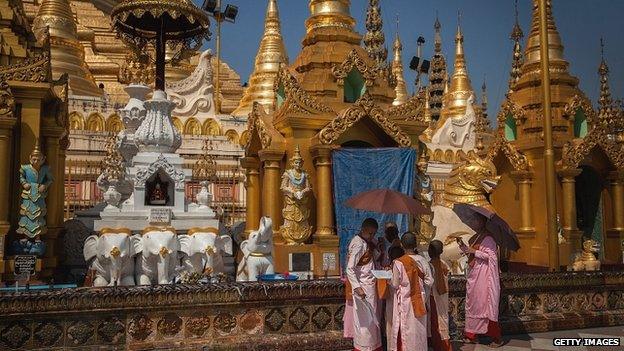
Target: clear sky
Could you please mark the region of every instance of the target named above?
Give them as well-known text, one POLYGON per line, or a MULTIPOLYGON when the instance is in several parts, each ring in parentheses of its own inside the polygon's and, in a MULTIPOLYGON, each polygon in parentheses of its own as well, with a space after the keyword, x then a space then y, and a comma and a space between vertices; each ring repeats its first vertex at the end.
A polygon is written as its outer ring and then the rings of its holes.
MULTIPOLYGON (((491 118, 495 117, 506 90, 510 67, 512 47, 509 37, 514 21, 514 0, 380 0, 387 43, 390 50, 396 31, 396 18, 399 13, 399 31, 404 47, 403 59, 405 66, 416 51, 416 39, 420 34, 427 39, 423 56, 430 57, 433 51, 433 24, 437 13, 442 24, 443 50, 451 66, 454 55, 454 39, 457 23, 457 12, 461 11, 461 23, 465 37, 464 42, 468 67, 473 86, 479 97, 481 84, 486 79, 490 103, 489 114, 491 118)), ((597 70, 600 60, 600 36, 605 37, 605 55, 611 71, 610 79, 613 97, 624 97, 624 23, 622 19, 624 12, 624 0, 553 0, 554 17, 565 48, 564 54, 570 64, 570 72, 580 79, 580 88, 595 102, 600 91, 597 70)), ((263 30, 263 23, 267 0, 222 0, 239 7, 239 15, 235 24, 224 23, 222 31, 222 58, 241 75, 241 81, 246 83, 253 69, 254 59, 263 30)), ((308 0, 278 0, 284 38, 290 61, 294 61, 300 50, 305 30, 304 23, 308 15, 308 0)), ((352 0, 351 14, 357 21, 356 30, 363 34, 367 0, 352 0)), ((519 20, 526 37, 530 29, 532 1, 528 0, 519 0, 519 20)), ((406 68, 406 78, 412 91, 415 75, 406 68)), ((214 47, 214 35, 213 40, 205 46, 214 47)))

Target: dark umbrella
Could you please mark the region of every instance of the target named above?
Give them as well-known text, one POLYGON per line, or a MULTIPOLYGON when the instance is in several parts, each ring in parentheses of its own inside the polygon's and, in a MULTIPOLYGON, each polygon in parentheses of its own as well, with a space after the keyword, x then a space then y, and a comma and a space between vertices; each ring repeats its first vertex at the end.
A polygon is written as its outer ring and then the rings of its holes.
POLYGON ((360 193, 348 199, 345 203, 346 206, 357 209, 389 214, 411 214, 415 215, 426 214, 430 214, 430 210, 413 198, 397 191, 389 189, 378 189, 360 193))
POLYGON ((453 210, 458 216, 462 222, 467 223, 476 216, 483 216, 486 220, 485 228, 496 242, 499 247, 505 248, 516 252, 520 247, 519 240, 509 225, 499 216, 495 213, 483 207, 467 204, 455 204, 453 210))

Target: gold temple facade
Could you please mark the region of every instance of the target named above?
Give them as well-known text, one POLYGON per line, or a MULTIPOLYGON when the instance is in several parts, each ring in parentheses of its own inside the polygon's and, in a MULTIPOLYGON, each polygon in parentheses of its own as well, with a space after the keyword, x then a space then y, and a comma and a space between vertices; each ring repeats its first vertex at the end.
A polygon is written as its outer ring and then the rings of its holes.
MULTIPOLYGON (((552 15, 552 6, 549 0, 547 10, 552 100, 553 138, 558 171, 557 206, 564 238, 559 239, 559 265, 564 266, 570 264, 570 255, 580 250, 582 238, 594 238, 601 242, 605 262, 622 262, 622 243, 624 239, 624 195, 622 145, 618 130, 613 127, 621 124, 623 114, 609 101, 601 101, 597 113, 578 86, 578 80, 568 72, 569 64, 564 57, 563 45, 552 15)), ((522 32, 516 22, 511 37, 515 41, 509 91, 498 114, 498 128, 495 139, 487 152, 487 158, 494 160, 502 179, 491 199, 498 213, 507 220, 520 237, 522 249, 511 256, 511 260, 535 266, 549 266, 549 258, 545 194, 544 143, 543 138, 539 22, 538 2, 533 0, 533 20, 523 53, 520 47, 522 32)), ((603 60, 600 71, 602 82, 606 82, 606 64, 603 60)), ((609 85, 601 84, 601 96, 605 96, 609 85)))
POLYGON ((42 276, 49 276, 58 263, 57 251, 59 238, 63 224, 63 207, 64 189, 62 181, 64 174, 65 154, 68 144, 67 97, 69 88, 66 74, 55 81, 52 77, 53 69, 50 63, 50 57, 54 42, 51 33, 46 33, 37 41, 28 21, 21 1, 4 0, 0 2, 0 31, 2 38, 2 49, 0 53, 0 131, 0 166, 2 183, 0 187, 0 273, 13 276, 13 260, 7 249, 15 239, 21 239, 16 233, 19 217, 19 193, 16 189, 21 189, 18 170, 21 164, 29 164, 29 156, 38 141, 55 180, 48 191, 46 202, 48 207, 47 216, 48 231, 42 239, 46 241, 47 248, 45 254, 37 264, 37 270, 42 271, 42 276))
MULTIPOLYGON (((247 231, 256 230, 261 216, 273 218, 275 237, 276 270, 288 269, 288 254, 303 251, 315 254, 313 270, 316 276, 323 273, 321 257, 326 253, 338 255, 338 243, 334 220, 332 184, 332 150, 345 146, 381 147, 416 147, 419 135, 427 126, 421 121, 425 104, 421 97, 412 97, 402 104, 394 107, 396 81, 387 64, 383 68, 361 45, 362 37, 354 31, 355 19, 350 15, 350 0, 312 0, 309 4, 310 15, 306 22, 306 34, 302 41, 302 48, 292 64, 281 68, 274 87, 276 92, 275 111, 271 113, 259 104, 254 105, 248 121, 249 138, 242 163, 247 173, 247 231), (314 229, 312 237, 304 246, 285 245, 279 233, 282 217, 283 200, 280 190, 280 180, 297 148, 300 148, 305 170, 310 176, 313 191, 310 223, 314 229)), ((338 266, 328 270, 330 275, 338 274, 338 266)), ((379 29, 378 24, 369 27, 379 29)))

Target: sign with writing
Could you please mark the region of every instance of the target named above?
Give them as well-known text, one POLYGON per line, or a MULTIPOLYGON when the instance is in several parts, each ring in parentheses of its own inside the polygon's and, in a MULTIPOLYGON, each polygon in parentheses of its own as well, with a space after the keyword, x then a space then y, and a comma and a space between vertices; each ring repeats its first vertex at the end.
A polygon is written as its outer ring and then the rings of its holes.
POLYGON ((171 221, 171 209, 167 208, 151 208, 150 211, 149 218, 149 222, 153 224, 169 224, 171 221))
POLYGON ((326 271, 332 271, 337 269, 336 262, 337 262, 336 253, 326 252, 324 253, 323 254, 323 270, 326 271))
POLYGON ((36 263, 37 259, 35 255, 19 255, 15 256, 14 265, 14 271, 15 275, 19 276, 28 275, 34 275, 35 271, 36 263))

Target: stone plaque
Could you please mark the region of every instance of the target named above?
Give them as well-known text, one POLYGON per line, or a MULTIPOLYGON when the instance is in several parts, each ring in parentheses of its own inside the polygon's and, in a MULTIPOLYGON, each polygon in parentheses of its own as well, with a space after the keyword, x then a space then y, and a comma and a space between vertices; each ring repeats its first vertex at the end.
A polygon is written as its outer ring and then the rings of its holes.
POLYGON ((290 263, 290 271, 295 272, 307 272, 312 270, 313 266, 313 260, 312 253, 307 252, 305 253, 289 253, 290 263))
POLYGON ((151 208, 150 211, 149 218, 149 222, 153 224, 169 224, 171 221, 171 209, 167 208, 151 208))
POLYGON ((34 275, 35 273, 36 263, 37 259, 35 255, 16 255, 14 262, 14 271, 15 275, 21 276, 28 275, 34 275))
POLYGON ((332 271, 337 269, 336 262, 337 262, 336 255, 335 253, 328 252, 324 252, 326 253, 323 253, 323 270, 326 271, 332 271))

